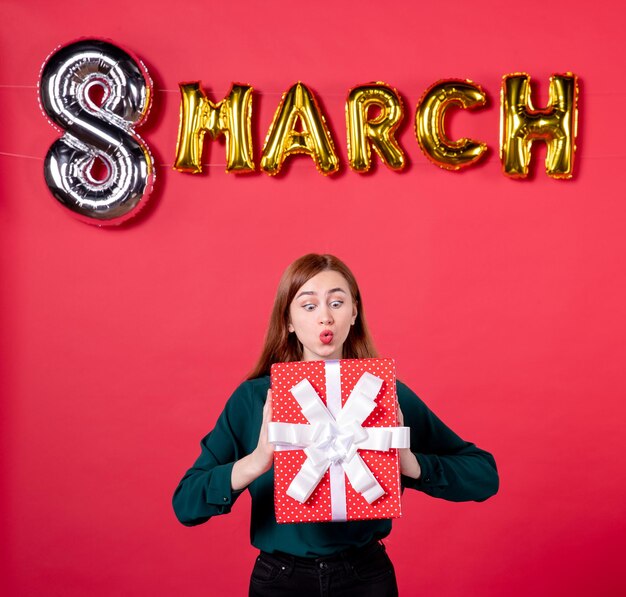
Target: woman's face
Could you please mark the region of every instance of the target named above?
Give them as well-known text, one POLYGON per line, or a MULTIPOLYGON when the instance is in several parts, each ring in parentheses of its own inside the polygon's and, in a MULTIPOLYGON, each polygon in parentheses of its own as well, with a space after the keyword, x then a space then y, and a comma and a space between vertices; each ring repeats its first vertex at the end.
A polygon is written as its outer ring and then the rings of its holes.
POLYGON ((304 361, 315 360, 342 359, 342 347, 357 316, 357 308, 352 299, 346 279, 336 271, 328 270, 320 273, 311 278, 299 289, 290 305, 289 312, 290 317, 288 329, 295 334, 303 347, 303 357, 304 361))

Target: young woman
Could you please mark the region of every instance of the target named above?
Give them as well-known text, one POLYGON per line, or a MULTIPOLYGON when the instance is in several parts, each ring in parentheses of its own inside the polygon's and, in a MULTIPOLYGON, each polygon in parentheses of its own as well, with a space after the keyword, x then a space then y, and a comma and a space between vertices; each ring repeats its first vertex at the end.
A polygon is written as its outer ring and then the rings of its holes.
MULTIPOLYGON (((197 525, 216 515, 228 513, 241 492, 247 488, 252 499, 251 542, 261 551, 253 570, 250 585, 250 596, 376 596, 398 595, 393 567, 380 540, 391 532, 391 520, 369 520, 344 522, 276 524, 273 502, 273 446, 267 441, 267 426, 271 418, 270 366, 277 362, 377 357, 365 322, 363 304, 355 278, 345 264, 334 256, 309 254, 292 263, 284 273, 279 285, 262 354, 254 370, 228 401, 213 430, 201 441, 201 455, 182 479, 174 494, 173 503, 177 517, 184 525, 197 525)), ((397 381, 400 423, 411 428, 411 448, 400 450, 401 486, 452 501, 482 501, 495 494, 498 488, 498 477, 493 456, 463 440, 441 422, 407 386, 397 381)))

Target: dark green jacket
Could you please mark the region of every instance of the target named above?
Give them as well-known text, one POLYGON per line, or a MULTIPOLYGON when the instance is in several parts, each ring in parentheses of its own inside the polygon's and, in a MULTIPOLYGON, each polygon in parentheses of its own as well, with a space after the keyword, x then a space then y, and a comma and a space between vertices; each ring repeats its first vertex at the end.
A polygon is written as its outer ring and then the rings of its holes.
MULTIPOLYGON (((228 401, 214 428, 201 442, 201 454, 179 483, 173 498, 174 511, 181 523, 190 526, 205 522, 212 516, 229 513, 240 492, 231 490, 231 472, 234 462, 253 451, 257 445, 263 408, 270 383, 269 376, 243 382, 228 401)), ((441 422, 407 386, 397 381, 397 394, 405 425, 411 427, 411 449, 416 455, 422 471, 419 481, 402 475, 402 487, 416 489, 432 496, 452 501, 482 501, 497 493, 499 480, 494 459, 490 454, 463 440, 441 422)), ((391 530, 391 520, 378 520, 314 523, 277 524, 274 514, 273 497, 273 468, 248 486, 252 498, 251 542, 258 549, 269 552, 279 551, 300 556, 324 556, 354 546, 362 546, 373 539, 387 536, 391 530)))

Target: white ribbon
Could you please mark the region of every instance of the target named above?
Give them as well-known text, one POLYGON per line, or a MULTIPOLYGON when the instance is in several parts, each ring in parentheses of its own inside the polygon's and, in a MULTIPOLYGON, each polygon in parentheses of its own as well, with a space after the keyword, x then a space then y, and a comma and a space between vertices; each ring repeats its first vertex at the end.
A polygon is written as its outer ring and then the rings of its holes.
POLYGON ((327 407, 322 401, 308 380, 304 379, 290 390, 311 425, 274 422, 269 422, 268 433, 269 441, 275 445, 277 450, 303 449, 307 458, 287 490, 287 495, 302 503, 306 502, 323 477, 326 471, 330 469, 332 519, 337 520, 347 520, 344 472, 353 487, 370 505, 386 493, 358 453, 359 449, 386 451, 392 448, 405 448, 410 446, 409 427, 362 427, 363 423, 376 407, 376 398, 384 381, 368 372, 362 374, 342 409, 339 367, 339 361, 326 361, 326 377, 327 407))

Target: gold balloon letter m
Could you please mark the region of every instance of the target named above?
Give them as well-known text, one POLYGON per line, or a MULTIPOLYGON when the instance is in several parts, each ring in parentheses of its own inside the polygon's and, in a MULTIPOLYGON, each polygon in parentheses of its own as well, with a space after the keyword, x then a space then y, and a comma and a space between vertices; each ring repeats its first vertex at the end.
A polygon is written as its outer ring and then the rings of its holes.
POLYGON ((528 168, 532 143, 536 140, 544 140, 548 146, 545 164, 546 173, 553 178, 571 178, 573 171, 575 144, 577 129, 577 100, 578 92, 577 77, 569 72, 563 75, 554 75, 550 78, 549 103, 545 109, 535 110, 532 105, 530 97, 530 76, 524 73, 504 75, 501 92, 500 154, 505 175, 524 179, 528 174, 528 168))
POLYGON ((199 173, 203 170, 201 162, 205 132, 209 132, 213 140, 223 133, 226 138, 226 171, 249 172, 254 170, 251 130, 252 87, 243 85, 233 85, 228 96, 216 104, 210 101, 200 87, 200 83, 179 84, 181 94, 180 123, 174 168, 183 172, 199 173))

